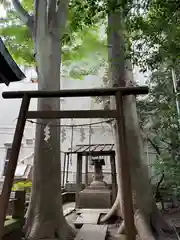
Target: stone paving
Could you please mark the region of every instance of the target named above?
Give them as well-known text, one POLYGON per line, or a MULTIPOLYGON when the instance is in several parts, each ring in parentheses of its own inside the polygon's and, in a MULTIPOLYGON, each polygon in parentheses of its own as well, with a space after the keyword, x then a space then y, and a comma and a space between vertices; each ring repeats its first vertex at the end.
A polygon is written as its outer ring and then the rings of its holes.
MULTIPOLYGON (((108 224, 108 228, 106 240, 126 240, 126 236, 122 234, 121 235, 117 235, 117 230, 119 226, 120 222, 116 223, 108 224)), ((67 203, 63 205, 63 210, 66 212, 70 211, 68 212, 71 214, 67 214, 66 218, 69 224, 77 231, 79 230, 75 229, 73 222, 76 220, 77 215, 75 211, 72 212, 73 207, 75 210, 75 203, 67 203)), ((166 220, 171 223, 172 221, 173 223, 173 224, 176 228, 177 232, 180 233, 180 210, 179 212, 173 213, 165 213, 163 214, 166 220)), ((160 240, 180 240, 180 238, 177 237, 176 234, 170 235, 167 234, 160 238, 157 239, 160 240)))

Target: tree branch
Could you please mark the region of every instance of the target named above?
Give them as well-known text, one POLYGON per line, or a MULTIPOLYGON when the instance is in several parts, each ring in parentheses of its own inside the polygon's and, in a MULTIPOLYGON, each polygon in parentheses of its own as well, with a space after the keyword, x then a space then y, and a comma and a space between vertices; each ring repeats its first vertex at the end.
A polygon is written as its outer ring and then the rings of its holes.
POLYGON ((39 36, 37 37, 43 38, 47 33, 48 26, 47 17, 47 9, 48 5, 47 4, 47 0, 35 0, 35 18, 34 16, 35 21, 34 28, 34 36, 36 40, 37 35, 39 36))
POLYGON ((141 131, 144 136, 145 136, 148 141, 155 150, 159 156, 161 156, 161 152, 159 146, 156 145, 148 136, 144 131, 142 127, 140 126, 141 131))
POLYGON ((29 27, 32 32, 33 32, 33 16, 29 15, 28 13, 23 7, 19 1, 20 0, 12 0, 12 2, 14 6, 14 8, 15 8, 20 19, 23 23, 29 27))
POLYGON ((60 34, 60 38, 62 38, 62 36, 63 36, 66 23, 67 19, 68 11, 69 0, 58 0, 57 3, 57 13, 56 11, 57 17, 57 22, 59 25, 60 34))
POLYGON ((158 155, 161 155, 161 153, 159 148, 148 136, 147 139, 152 146, 156 151, 158 155))
POLYGON ((51 27, 52 22, 55 14, 56 14, 56 7, 57 1, 55 0, 51 0, 50 2, 49 0, 48 9, 48 25, 51 27))

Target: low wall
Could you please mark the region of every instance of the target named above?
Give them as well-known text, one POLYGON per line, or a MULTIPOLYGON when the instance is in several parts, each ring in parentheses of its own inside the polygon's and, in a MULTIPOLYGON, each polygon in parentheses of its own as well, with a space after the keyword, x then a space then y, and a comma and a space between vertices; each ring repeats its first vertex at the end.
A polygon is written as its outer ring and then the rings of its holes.
POLYGON ((75 202, 75 192, 66 192, 62 193, 62 204, 70 202, 75 202))
MULTIPOLYGON (((5 222, 4 235, 2 239, 3 240, 21 240, 23 236, 22 229, 24 223, 24 219, 25 199, 25 193, 21 191, 15 193, 15 197, 14 200, 12 199, 9 204, 9 208, 8 213, 9 213, 13 216, 12 217, 8 216, 5 222)), ((63 192, 62 195, 62 204, 75 201, 75 192, 63 192)))
POLYGON ((21 220, 19 219, 11 219, 13 218, 10 219, 5 221, 4 234, 3 238, 1 239, 4 240, 21 240, 23 236, 22 233, 22 228, 23 224, 21 220))
MULTIPOLYGON (((65 186, 65 192, 69 192, 67 193, 72 192, 76 192, 77 187, 76 183, 67 183, 65 186)), ((83 184, 82 183, 81 189, 84 189, 85 185, 83 184)))
POLYGON ((25 192, 23 191, 17 191, 13 194, 13 198, 10 199, 8 209, 7 215, 4 226, 4 234, 2 240, 21 240, 22 238, 22 228, 24 223, 25 205, 25 192), (7 216, 10 215, 12 216, 7 216))

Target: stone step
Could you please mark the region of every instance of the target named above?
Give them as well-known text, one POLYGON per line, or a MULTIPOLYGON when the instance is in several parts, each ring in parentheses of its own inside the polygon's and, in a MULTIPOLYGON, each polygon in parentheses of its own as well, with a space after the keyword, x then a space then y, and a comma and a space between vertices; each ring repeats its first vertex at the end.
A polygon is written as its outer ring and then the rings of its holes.
POLYGON ((75 227, 77 228, 81 228, 83 224, 87 224, 96 225, 98 222, 100 215, 100 213, 92 212, 93 213, 88 212, 87 213, 83 213, 79 215, 74 223, 75 227))
POLYGON ((82 208, 80 209, 76 209, 76 213, 78 214, 83 213, 91 213, 89 212, 104 214, 108 213, 110 210, 110 208, 103 209, 99 209, 98 207, 98 209, 86 208, 82 208))
POLYGON ((96 240, 96 239, 99 240, 105 240, 107 231, 107 225, 98 225, 84 224, 77 234, 75 238, 75 240, 93 240, 91 239, 96 240))

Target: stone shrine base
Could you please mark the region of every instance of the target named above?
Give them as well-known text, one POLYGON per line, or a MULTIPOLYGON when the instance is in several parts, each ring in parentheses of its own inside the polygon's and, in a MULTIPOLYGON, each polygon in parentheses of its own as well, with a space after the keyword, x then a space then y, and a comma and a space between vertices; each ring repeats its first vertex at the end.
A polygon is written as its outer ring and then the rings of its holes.
POLYGON ((111 190, 107 189, 94 189, 89 188, 85 189, 79 193, 79 208, 92 208, 96 209, 98 208, 100 209, 111 208, 112 204, 111 197, 111 190))

